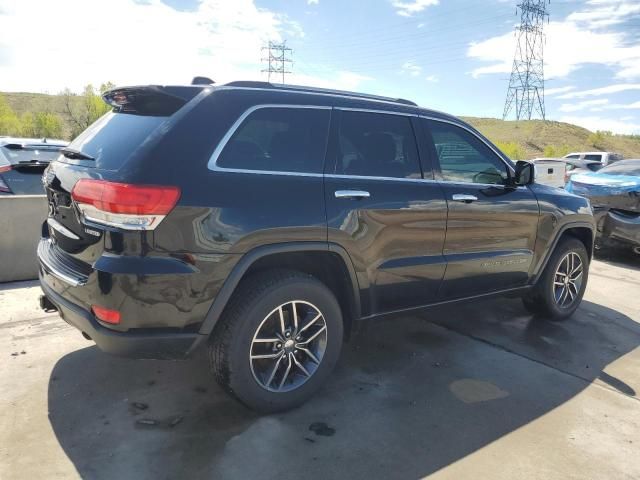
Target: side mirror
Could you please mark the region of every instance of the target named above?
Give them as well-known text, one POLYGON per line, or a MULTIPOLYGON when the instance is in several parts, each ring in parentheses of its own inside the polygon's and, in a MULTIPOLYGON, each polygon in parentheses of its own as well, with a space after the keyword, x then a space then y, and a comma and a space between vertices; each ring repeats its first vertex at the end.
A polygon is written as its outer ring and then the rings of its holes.
POLYGON ((519 186, 523 186, 533 184, 535 177, 535 168, 533 163, 521 160, 516 163, 515 170, 515 176, 514 181, 515 185, 519 186))

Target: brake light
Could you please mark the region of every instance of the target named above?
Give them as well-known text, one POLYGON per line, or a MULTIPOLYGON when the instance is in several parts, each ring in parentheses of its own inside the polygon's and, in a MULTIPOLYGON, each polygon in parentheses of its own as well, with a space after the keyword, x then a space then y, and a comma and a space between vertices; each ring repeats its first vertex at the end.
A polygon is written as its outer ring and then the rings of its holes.
MULTIPOLYGON (((11 190, 4 180, 0 176, 0 192, 9 193, 11 193, 11 190)), ((8 171, 12 170, 12 166, 11 165, 7 166, 0 167, 0 174, 3 173, 10 172, 8 171)))
POLYGON ((85 179, 80 179, 75 185, 72 191, 72 196, 86 220, 98 223, 131 230, 153 230, 174 207, 180 196, 180 188, 172 186, 139 185, 111 182, 103 180, 85 179))
POLYGON ((109 309, 96 305, 92 305, 92 310, 95 316, 100 320, 106 323, 113 324, 119 324, 121 319, 120 311, 109 309))

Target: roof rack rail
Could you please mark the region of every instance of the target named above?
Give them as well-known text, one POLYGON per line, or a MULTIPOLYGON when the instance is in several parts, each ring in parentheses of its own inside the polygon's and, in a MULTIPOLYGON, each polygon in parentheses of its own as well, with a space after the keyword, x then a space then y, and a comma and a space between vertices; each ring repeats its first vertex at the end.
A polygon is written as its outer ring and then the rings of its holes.
POLYGON ((327 94, 360 98, 364 99, 375 100, 413 106, 417 106, 416 102, 400 98, 395 98, 376 95, 339 90, 297 85, 283 84, 277 84, 261 81, 234 81, 223 85, 226 86, 235 87, 258 88, 305 92, 312 93, 327 94))

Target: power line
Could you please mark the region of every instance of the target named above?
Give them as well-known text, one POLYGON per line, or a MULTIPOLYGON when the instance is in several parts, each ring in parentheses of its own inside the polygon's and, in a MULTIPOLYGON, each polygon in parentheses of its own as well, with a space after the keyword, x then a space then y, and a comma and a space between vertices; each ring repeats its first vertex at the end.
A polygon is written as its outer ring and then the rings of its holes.
POLYGON ((530 119, 536 111, 545 120, 544 85, 544 50, 543 46, 545 37, 543 30, 544 22, 550 17, 546 9, 547 0, 524 0, 518 6, 521 13, 520 25, 516 27, 517 44, 503 114, 503 119, 507 118, 513 108, 515 108, 516 119, 530 119))
POLYGON ((267 68, 260 71, 263 73, 267 72, 269 83, 271 80, 271 74, 282 74, 282 83, 285 84, 285 74, 290 74, 292 70, 287 70, 287 66, 293 63, 291 59, 287 55, 292 54, 292 49, 287 47, 286 46, 286 40, 281 43, 277 43, 270 41, 268 42, 268 46, 261 48, 263 53, 266 49, 268 52, 268 56, 261 58, 262 62, 267 62, 267 68))

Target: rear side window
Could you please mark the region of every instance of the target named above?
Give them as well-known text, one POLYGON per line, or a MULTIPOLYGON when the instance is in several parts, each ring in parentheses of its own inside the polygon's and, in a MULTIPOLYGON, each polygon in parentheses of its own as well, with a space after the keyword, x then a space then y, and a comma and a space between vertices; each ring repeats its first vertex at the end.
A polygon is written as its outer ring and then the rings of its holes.
POLYGON ((322 173, 326 147, 330 115, 330 109, 307 107, 266 107, 257 110, 249 114, 225 146, 216 162, 218 167, 259 171, 315 173, 322 173))
POLYGON ((362 112, 342 111, 341 116, 338 147, 338 156, 335 170, 335 174, 399 178, 421 178, 421 173, 418 161, 418 156, 414 132, 409 118, 401 115, 362 112))
POLYGON ((595 161, 602 161, 602 155, 587 154, 584 156, 584 160, 595 161))
MULTIPOLYGON (((84 162, 86 165, 108 170, 118 170, 138 148, 148 141, 156 129, 166 121, 168 117, 160 116, 150 116, 109 112, 92 124, 69 145, 70 149, 77 150, 92 157, 96 160, 84 162)), ((60 158, 64 161, 68 161, 64 157, 60 158)))

